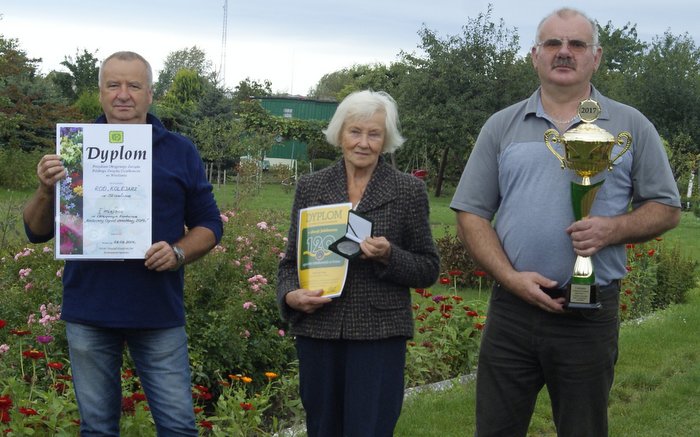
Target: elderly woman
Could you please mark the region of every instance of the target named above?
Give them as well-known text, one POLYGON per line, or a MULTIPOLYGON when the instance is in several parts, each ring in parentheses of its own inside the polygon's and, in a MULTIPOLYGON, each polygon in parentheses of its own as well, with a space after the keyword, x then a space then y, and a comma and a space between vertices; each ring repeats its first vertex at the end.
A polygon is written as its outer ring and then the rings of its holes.
POLYGON ((349 95, 340 103, 325 133, 328 142, 342 149, 342 159, 330 167, 302 178, 298 181, 292 212, 287 251, 279 267, 277 295, 282 314, 291 324, 291 331, 295 336, 300 370, 300 393, 307 417, 308 436, 391 436, 401 410, 404 391, 403 377, 407 339, 412 337, 414 329, 409 288, 430 287, 439 276, 439 259, 429 224, 429 204, 425 186, 421 180, 398 171, 388 164, 381 154, 395 151, 404 141, 398 129, 398 114, 395 101, 385 92, 360 91, 349 95), (333 299, 322 296, 322 290, 300 289, 297 272, 296 248, 299 210, 306 207, 351 202, 353 209, 373 222, 373 235, 360 243, 362 255, 349 263, 347 278, 341 295, 333 299))

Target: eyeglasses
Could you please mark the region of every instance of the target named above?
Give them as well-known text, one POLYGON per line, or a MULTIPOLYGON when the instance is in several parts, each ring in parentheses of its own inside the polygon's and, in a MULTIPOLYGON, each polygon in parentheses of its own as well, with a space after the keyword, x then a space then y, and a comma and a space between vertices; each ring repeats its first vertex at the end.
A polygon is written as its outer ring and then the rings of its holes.
POLYGON ((596 44, 586 42, 581 40, 573 39, 574 40, 555 38, 551 38, 541 42, 537 43, 536 45, 543 48, 549 52, 558 52, 562 47, 565 40, 567 43, 567 47, 571 52, 579 54, 584 52, 587 48, 596 46, 596 44))

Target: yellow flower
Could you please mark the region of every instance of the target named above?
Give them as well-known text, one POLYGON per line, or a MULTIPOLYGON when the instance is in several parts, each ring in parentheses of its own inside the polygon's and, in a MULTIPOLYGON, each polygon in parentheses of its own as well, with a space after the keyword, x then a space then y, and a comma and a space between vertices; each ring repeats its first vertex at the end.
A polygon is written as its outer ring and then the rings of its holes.
POLYGON ((252 378, 245 376, 244 375, 241 379, 244 383, 248 384, 252 382, 252 378))
POLYGON ((82 197, 83 195, 83 187, 80 185, 79 185, 75 187, 74 188, 73 190, 75 194, 82 197))
POLYGON ((265 374, 264 375, 270 380, 277 378, 279 376, 276 373, 272 372, 265 372, 265 374))

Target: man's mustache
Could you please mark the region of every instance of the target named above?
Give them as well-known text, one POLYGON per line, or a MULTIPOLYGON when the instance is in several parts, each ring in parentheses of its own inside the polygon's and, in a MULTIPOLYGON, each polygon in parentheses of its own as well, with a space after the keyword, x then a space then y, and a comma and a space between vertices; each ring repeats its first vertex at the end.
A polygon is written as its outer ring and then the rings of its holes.
POLYGON ((560 67, 564 67, 575 68, 575 62, 570 58, 566 57, 562 57, 560 58, 556 58, 553 64, 554 69, 555 68, 560 67))

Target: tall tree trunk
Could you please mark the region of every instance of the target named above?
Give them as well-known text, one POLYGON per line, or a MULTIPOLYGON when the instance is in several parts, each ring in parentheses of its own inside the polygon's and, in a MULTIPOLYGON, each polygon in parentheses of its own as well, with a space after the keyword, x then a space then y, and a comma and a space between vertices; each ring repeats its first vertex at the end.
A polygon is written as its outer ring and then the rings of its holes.
POLYGON ((441 193, 441 190, 444 178, 444 174, 447 164, 447 160, 449 153, 450 146, 446 146, 443 151, 442 155, 439 169, 436 181, 435 197, 440 197, 441 193))

